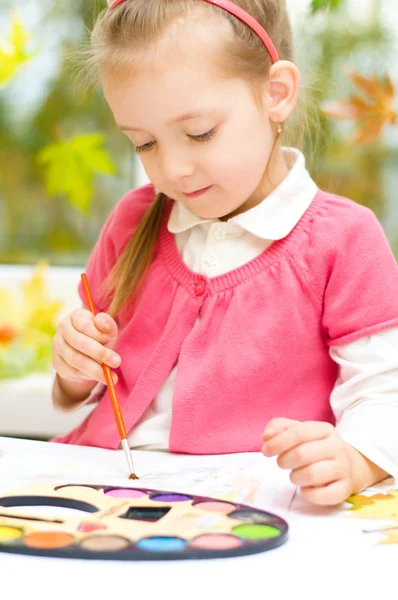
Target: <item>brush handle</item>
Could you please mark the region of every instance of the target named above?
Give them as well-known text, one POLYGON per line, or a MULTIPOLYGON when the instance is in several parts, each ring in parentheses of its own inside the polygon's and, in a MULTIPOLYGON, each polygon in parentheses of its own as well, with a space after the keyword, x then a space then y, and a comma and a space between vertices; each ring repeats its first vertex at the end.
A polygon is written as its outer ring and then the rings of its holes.
MULTIPOLYGON (((115 417, 116 422, 121 440, 126 439, 127 435, 124 421, 117 396, 115 386, 112 377, 112 371, 109 366, 102 364, 103 371, 105 376, 115 417)), ((87 302, 88 307, 94 316, 97 314, 93 301, 86 274, 82 273, 81 279, 87 302)))

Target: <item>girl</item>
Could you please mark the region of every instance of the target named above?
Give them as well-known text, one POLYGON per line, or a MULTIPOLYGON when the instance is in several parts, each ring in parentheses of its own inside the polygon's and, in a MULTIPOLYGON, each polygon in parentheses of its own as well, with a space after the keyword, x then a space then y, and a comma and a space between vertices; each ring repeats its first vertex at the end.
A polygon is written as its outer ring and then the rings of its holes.
POLYGON ((307 171, 300 151, 280 145, 283 126, 297 105, 301 77, 293 61, 292 35, 284 0, 240 0, 234 4, 225 0, 115 0, 99 19, 93 31, 90 64, 97 67, 104 94, 118 125, 136 147, 151 184, 128 193, 111 212, 89 261, 87 273, 99 314, 94 318, 87 309, 78 309, 60 323, 53 344, 53 365, 57 372, 52 399, 59 409, 71 410, 85 402, 99 402, 94 411, 75 431, 55 441, 118 448, 119 438, 100 363, 112 366, 131 447, 202 454, 260 451, 277 459, 309 501, 318 504, 335 504, 389 475, 398 477, 398 269, 381 228, 372 212, 347 199, 319 190, 307 171))

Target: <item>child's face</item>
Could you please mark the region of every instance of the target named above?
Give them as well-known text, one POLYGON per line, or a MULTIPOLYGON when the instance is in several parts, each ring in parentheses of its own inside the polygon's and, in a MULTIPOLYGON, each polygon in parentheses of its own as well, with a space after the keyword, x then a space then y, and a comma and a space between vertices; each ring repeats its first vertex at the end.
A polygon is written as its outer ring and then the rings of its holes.
POLYGON ((170 197, 181 202, 202 218, 220 218, 235 212, 241 212, 257 204, 266 196, 265 171, 273 146, 274 136, 266 108, 260 109, 247 83, 240 79, 222 79, 206 57, 197 56, 170 68, 146 70, 125 79, 109 76, 102 81, 105 95, 118 124, 137 148, 145 170, 154 186, 170 197))

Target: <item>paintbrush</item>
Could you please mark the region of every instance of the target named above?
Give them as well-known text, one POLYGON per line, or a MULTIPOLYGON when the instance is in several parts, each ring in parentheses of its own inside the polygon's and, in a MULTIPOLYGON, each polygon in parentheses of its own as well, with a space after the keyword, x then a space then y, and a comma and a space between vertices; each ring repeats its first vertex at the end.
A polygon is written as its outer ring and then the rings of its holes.
MULTIPOLYGON (((130 472, 129 479, 139 479, 135 473, 131 451, 128 443, 125 425, 122 413, 120 407, 112 377, 112 370, 107 365, 102 364, 103 371, 105 376, 116 421, 121 441, 121 444, 125 454, 128 466, 130 472)), ((81 276, 82 283, 86 298, 88 307, 94 316, 97 314, 92 298, 86 274, 84 272, 81 276)))

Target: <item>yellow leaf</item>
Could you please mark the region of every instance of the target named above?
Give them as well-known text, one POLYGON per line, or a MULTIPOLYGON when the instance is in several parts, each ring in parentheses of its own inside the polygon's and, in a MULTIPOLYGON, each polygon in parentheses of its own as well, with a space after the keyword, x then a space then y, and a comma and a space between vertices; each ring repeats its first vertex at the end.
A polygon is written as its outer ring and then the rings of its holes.
POLYGON ((53 329, 56 317, 62 307, 62 302, 49 300, 50 293, 47 287, 45 279, 47 264, 44 262, 39 262, 31 279, 23 285, 23 294, 25 310, 25 327, 34 329, 51 331, 53 329))
POLYGON ((22 285, 22 301, 17 301, 8 289, 0 288, 0 328, 12 328, 20 336, 26 336, 28 331, 33 330, 40 331, 51 336, 55 329, 57 315, 62 307, 62 302, 51 299, 51 294, 47 287, 45 278, 47 269, 46 263, 40 262, 37 266, 31 279, 22 285))
POLYGON ((367 533, 376 532, 383 533, 383 537, 380 543, 385 544, 389 544, 398 543, 398 526, 396 530, 395 525, 398 521, 398 490, 384 494, 380 493, 369 496, 361 495, 356 495, 349 498, 348 502, 354 506, 349 512, 348 516, 357 518, 374 520, 379 521, 391 521, 392 525, 389 527, 384 527, 380 529, 366 530, 367 533))
POLYGON ((398 490, 387 493, 389 494, 375 494, 371 496, 358 495, 350 497, 347 501, 353 505, 352 515, 359 518, 382 519, 394 519, 398 520, 398 490))
POLYGON ((36 54, 27 52, 26 45, 31 36, 27 29, 24 26, 16 10, 13 14, 11 25, 11 30, 8 38, 0 38, 0 87, 4 86, 19 70, 23 65, 36 54))
POLYGON ((49 336, 42 332, 38 330, 32 329, 27 329, 24 335, 23 342, 25 346, 39 347, 48 343, 49 339, 49 336))
POLYGON ((22 285, 22 289, 25 303, 30 313, 33 307, 37 309, 46 299, 46 290, 45 275, 47 268, 47 264, 41 261, 37 265, 31 279, 22 285))
POLYGON ((18 333, 22 326, 21 321, 23 320, 23 316, 21 310, 21 306, 15 302, 15 300, 12 294, 8 289, 4 288, 0 288, 0 327, 6 329, 4 328, 10 327, 18 333))
POLYGON ((353 496, 347 500, 354 505, 350 512, 351 516, 360 518, 361 519, 368 519, 385 520, 391 519, 394 521, 398 521, 398 490, 396 490, 387 494, 375 494, 372 496, 353 496))
POLYGON ((398 544, 398 528, 396 528, 386 533, 385 536, 380 543, 381 545, 398 544))
POLYGON ((15 51, 19 53, 24 51, 25 46, 31 37, 31 35, 26 28, 25 28, 19 15, 15 10, 13 14, 11 29, 10 40, 11 44, 15 51))
POLYGON ((373 500, 369 497, 364 495, 354 495, 347 499, 346 502, 352 504, 352 509, 350 510, 357 510, 365 506, 371 505, 373 504, 373 500))

